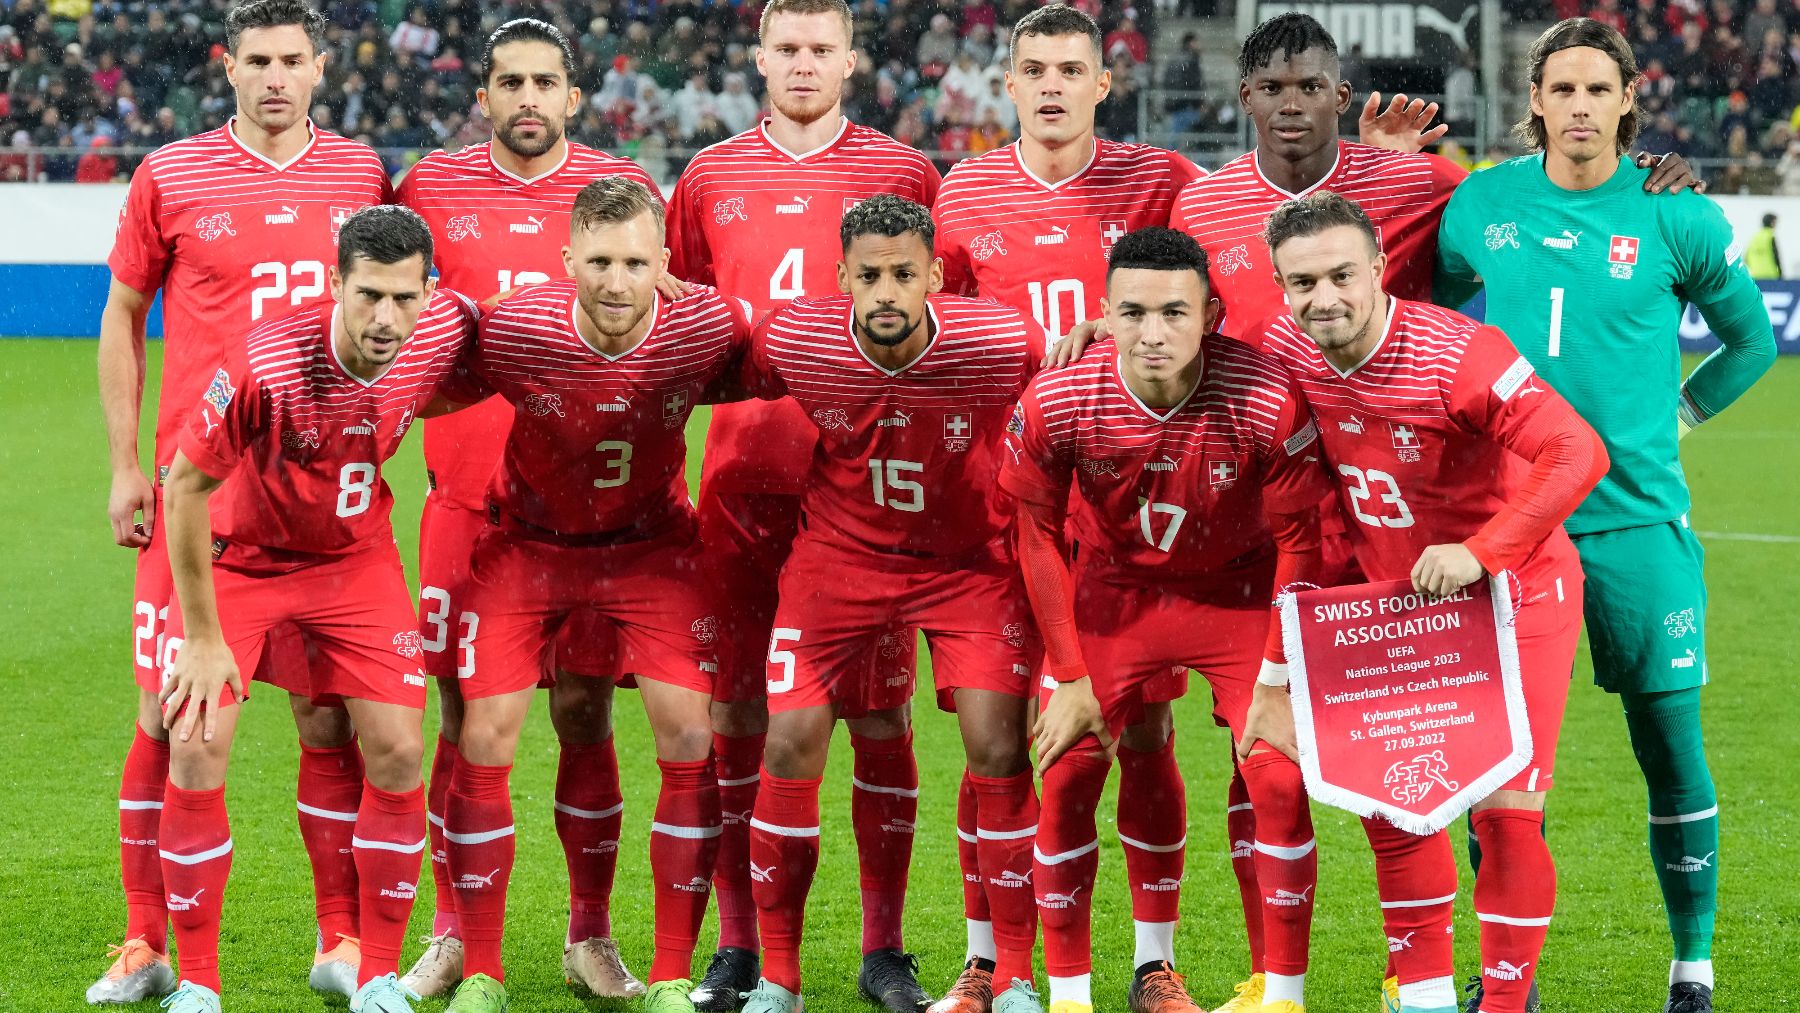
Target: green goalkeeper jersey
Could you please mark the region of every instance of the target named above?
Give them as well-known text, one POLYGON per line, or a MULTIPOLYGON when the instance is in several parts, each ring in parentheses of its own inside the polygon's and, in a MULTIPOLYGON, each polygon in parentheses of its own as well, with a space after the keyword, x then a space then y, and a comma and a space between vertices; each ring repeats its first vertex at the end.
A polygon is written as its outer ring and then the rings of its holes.
POLYGON ((1699 193, 1650 194, 1642 190, 1648 171, 1623 158, 1611 179, 1588 191, 1568 191, 1549 181, 1541 155, 1530 155, 1475 173, 1457 188, 1443 216, 1439 232, 1438 302, 1457 307, 1485 285, 1487 322, 1503 330, 1546 382, 1560 392, 1601 435, 1611 458, 1611 470, 1565 525, 1573 535, 1672 521, 1687 512, 1690 500, 1677 449, 1678 415, 1694 424, 1722 410, 1767 370, 1775 355, 1774 338, 1762 301, 1720 207, 1699 193), (1682 385, 1678 329, 1684 301, 1694 303, 1722 339, 1723 346, 1682 385))

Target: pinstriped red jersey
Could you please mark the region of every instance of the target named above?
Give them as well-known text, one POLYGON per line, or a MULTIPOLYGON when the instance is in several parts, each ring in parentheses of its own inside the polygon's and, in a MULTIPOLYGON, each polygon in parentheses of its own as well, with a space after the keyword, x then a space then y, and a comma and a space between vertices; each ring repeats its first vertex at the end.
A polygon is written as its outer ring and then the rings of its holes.
POLYGON ((1162 410, 1145 405, 1124 383, 1116 347, 1108 341, 1096 345, 1069 367, 1042 373, 1033 381, 1010 424, 1001 486, 1023 500, 1056 507, 1068 502, 1071 486, 1078 493, 1073 532, 1081 547, 1080 567, 1099 579, 1141 585, 1165 585, 1172 577, 1229 578, 1266 562, 1275 551, 1265 513, 1298 514, 1317 504, 1330 489, 1309 410, 1280 363, 1232 339, 1213 334, 1202 345, 1203 371, 1194 392, 1179 405, 1162 410))
POLYGON ((1181 155, 1156 147, 1097 139, 1093 158, 1081 172, 1055 185, 1043 182, 1025 167, 1016 143, 959 163, 946 178, 932 217, 937 228, 936 252, 944 261, 945 291, 989 298, 1015 308, 1040 325, 1047 343, 1057 340, 1082 321, 1100 316, 1108 254, 1114 242, 1136 228, 1168 225, 1174 199, 1183 186, 1205 174, 1181 155))
MULTIPOLYGON (((931 207, 937 195, 940 174, 920 152, 873 129, 846 121, 837 137, 822 148, 799 155, 785 150, 768 135, 766 122, 700 152, 684 170, 670 199, 670 271, 683 279, 717 286, 724 294, 749 302, 755 320, 797 298, 826 296, 838 292, 836 266, 843 256, 839 228, 844 210, 874 195, 891 194, 931 207)), ((749 402, 716 407, 708 437, 704 483, 724 491, 798 494, 815 435, 793 404, 749 402)))
POLYGON ((375 379, 366 381, 345 370, 333 340, 343 327, 336 302, 317 303, 261 323, 230 351, 196 399, 179 439, 179 448, 200 470, 225 482, 211 501, 216 560, 238 569, 280 569, 331 556, 342 556, 393 538, 390 517, 393 496, 381 475, 382 464, 395 453, 419 409, 434 398, 473 338, 479 314, 471 300, 446 288, 437 288, 395 360, 375 379))
POLYGON ((952 558, 986 545, 1008 528, 1009 518, 994 494, 1005 421, 1042 356, 1042 345, 1016 310, 986 301, 937 294, 927 300, 934 334, 927 348, 907 366, 892 371, 869 360, 853 333, 851 296, 800 300, 764 319, 753 342, 747 385, 761 397, 792 396, 819 435, 804 493, 805 522, 802 535, 840 547, 918 560, 952 558))
POLYGON ((1185 186, 1177 200, 1170 225, 1193 236, 1209 253, 1211 288, 1223 301, 1224 313, 1218 325, 1222 332, 1247 339, 1254 337, 1269 316, 1288 313, 1287 299, 1276 281, 1262 234, 1271 214, 1281 202, 1325 189, 1355 200, 1370 218, 1389 261, 1382 287, 1402 299, 1431 300, 1438 226, 1452 191, 1468 173, 1455 163, 1436 155, 1398 152, 1340 140, 1336 162, 1322 181, 1304 192, 1288 193, 1266 179, 1259 168, 1255 150, 1237 157, 1211 175, 1185 186))
POLYGON ((467 382, 448 392, 453 399, 468 402, 496 393, 512 406, 513 417, 503 456, 487 493, 491 508, 550 535, 652 537, 693 522, 684 475, 686 449, 684 427, 695 404, 711 399, 722 378, 736 375, 748 339, 749 325, 744 306, 703 285, 675 302, 656 297, 650 329, 637 346, 615 357, 597 351, 580 336, 575 321, 579 309, 576 282, 564 279, 527 287, 506 298, 483 319, 467 382))
POLYGON ((235 117, 226 126, 167 145, 147 157, 133 177, 108 264, 115 279, 147 296, 163 289, 165 350, 156 431, 155 462, 162 467, 172 460, 182 419, 204 390, 221 359, 255 322, 328 295, 327 267, 335 262, 337 230, 345 217, 362 206, 390 202, 392 191, 382 162, 370 147, 307 124, 313 136, 305 150, 280 167, 243 145, 233 132, 235 117))
MULTIPOLYGON (((1384 337, 1368 359, 1345 374, 1329 363, 1289 315, 1276 318, 1263 335, 1263 348, 1286 365, 1312 408, 1362 568, 1372 580, 1407 579, 1422 550, 1431 545, 1466 541, 1520 494, 1531 465, 1517 452, 1526 430, 1538 428, 1547 416, 1570 412, 1565 401, 1545 384, 1501 332, 1448 309, 1392 298, 1384 337)), ((1558 525, 1515 569, 1528 586, 1539 586, 1577 566, 1573 546, 1558 525)))
MULTIPOLYGON (((429 223, 435 242, 434 262, 443 283, 480 301, 512 288, 566 276, 560 249, 568 242, 570 216, 575 196, 586 184, 601 177, 622 176, 636 180, 660 196, 656 183, 634 162, 570 142, 562 164, 530 180, 510 174, 493 161, 490 142, 469 146, 454 154, 436 150, 412 167, 399 185, 397 200, 420 214, 429 223)), ((423 422, 423 448, 433 491, 449 503, 468 509, 479 509, 503 449, 511 411, 501 399, 423 422)))

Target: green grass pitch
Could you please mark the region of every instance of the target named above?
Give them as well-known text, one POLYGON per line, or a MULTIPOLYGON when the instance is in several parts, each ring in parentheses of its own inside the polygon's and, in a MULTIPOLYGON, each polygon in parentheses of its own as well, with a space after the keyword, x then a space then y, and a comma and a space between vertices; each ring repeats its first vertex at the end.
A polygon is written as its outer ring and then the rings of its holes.
MULTIPOLYGON (((74 1011, 122 930, 114 793, 136 703, 129 669, 132 554, 112 546, 106 519, 107 473, 90 341, 10 341, 0 344, 1 559, 0 680, 7 717, 0 745, 0 940, 0 1010, 74 1011)), ((1781 1007, 1790 1001, 1784 964, 1800 952, 1800 786, 1795 785, 1795 600, 1800 597, 1800 431, 1790 411, 1800 399, 1800 360, 1787 359, 1741 404, 1684 443, 1712 589, 1707 730, 1725 834, 1717 962, 1722 1009, 1781 1007)), ((1584 658, 1574 679, 1548 833, 1560 865, 1559 907, 1539 978, 1551 1010, 1659 1010, 1669 955, 1661 908, 1645 850, 1644 798, 1616 704, 1591 686, 1584 658)), ((295 739, 285 706, 267 694, 249 705, 236 743, 229 795, 236 852, 221 945, 227 1011, 307 1011, 329 1005, 304 987, 314 940, 309 876, 294 821, 295 739)), ((513 1008, 528 1013, 586 1009, 564 989, 559 960, 566 913, 565 873, 550 814, 556 743, 541 707, 528 724, 512 781, 519 842, 506 947, 513 1008)), ((1240 914, 1223 841, 1227 741, 1192 698, 1179 706, 1179 748, 1190 796, 1190 839, 1178 955, 1197 999, 1216 1005, 1245 971, 1240 914)), ((1309 993, 1314 1011, 1373 1011, 1384 953, 1367 844, 1350 815, 1318 807, 1321 871, 1309 993)), ((964 950, 952 817, 961 753, 953 725, 925 697, 916 713, 923 789, 906 930, 934 995, 953 978, 964 950)), ((856 866, 848 822, 848 750, 840 734, 826 784, 824 852, 808 915, 807 1006, 822 1013, 867 1008, 855 994, 859 938, 856 866)), ((628 810, 613 917, 629 964, 641 973, 649 967, 651 914, 645 837, 657 782, 643 712, 624 694, 616 711, 628 810)), ((1099 1009, 1123 1010, 1132 939, 1119 852, 1105 829, 1095 932, 1099 1009)), ((399 497, 395 528, 410 563, 424 481, 415 442, 386 472, 399 497)), ((1457 920, 1459 969, 1475 971, 1476 928, 1465 892, 1457 920)), ((430 890, 422 889, 413 936, 429 927, 430 890)), ((710 922, 703 934, 701 963, 714 935, 710 922)))

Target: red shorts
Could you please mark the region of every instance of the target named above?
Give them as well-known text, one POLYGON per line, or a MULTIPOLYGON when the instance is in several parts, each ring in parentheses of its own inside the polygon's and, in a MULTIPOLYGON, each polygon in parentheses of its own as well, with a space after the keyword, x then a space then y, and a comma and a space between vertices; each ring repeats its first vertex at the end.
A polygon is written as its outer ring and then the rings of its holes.
POLYGON ((897 685, 876 685, 865 659, 881 653, 884 635, 898 626, 925 633, 940 708, 954 711, 953 692, 964 687, 1026 697, 1042 653, 1017 565, 1002 551, 984 551, 969 560, 909 561, 910 567, 877 566, 867 554, 850 554, 801 536, 780 576, 780 602, 770 640, 766 672, 770 711, 777 712, 833 704, 840 715, 866 712, 897 685))
POLYGON ((1526 768, 1502 786, 1500 790, 1547 791, 1552 786, 1556 752, 1582 626, 1584 578, 1578 566, 1571 566, 1560 575, 1553 574, 1525 585, 1515 602, 1524 602, 1515 610, 1515 627, 1522 686, 1534 756, 1526 768))
MULTIPOLYGON (((140 688, 153 694, 160 691, 167 659, 165 655, 171 606, 174 599, 172 575, 168 558, 160 482, 155 487, 151 543, 138 551, 134 591, 133 648, 135 681, 140 688)), ((269 631, 262 654, 253 660, 254 665, 239 665, 254 678, 299 696, 314 696, 307 646, 298 628, 282 623, 269 631)))
POLYGON ((504 522, 486 524, 475 540, 464 603, 469 633, 456 670, 464 699, 476 699, 529 689, 538 683, 545 649, 567 630, 574 614, 591 610, 617 642, 619 667, 641 680, 650 679, 710 694, 717 672, 716 653, 720 632, 710 585, 703 572, 698 540, 689 529, 647 540, 600 545, 578 545, 547 539, 504 522))
MULTIPOLYGON (((434 495, 427 498, 420 520, 420 580, 419 623, 423 636, 426 672, 436 678, 453 678, 466 663, 469 611, 456 611, 467 595, 470 565, 474 543, 487 522, 482 512, 450 504, 434 495)), ((592 677, 619 678, 618 641, 610 623, 593 611, 580 608, 571 617, 544 656, 539 685, 553 685, 556 670, 592 677)))
MULTIPOLYGON (((780 575, 798 532, 801 500, 799 496, 752 493, 716 493, 703 488, 699 508, 701 538, 716 587, 725 589, 720 616, 725 634, 719 646, 720 677, 714 689, 715 699, 725 702, 762 698, 766 692, 766 650, 776 615, 780 575)), ((869 697, 839 714, 857 717, 868 711, 898 708, 910 700, 915 682, 916 646, 912 630, 895 626, 883 632, 867 659, 873 673, 869 697)))
MULTIPOLYGON (((1145 702, 1162 702, 1152 691, 1168 687, 1172 671, 1198 670, 1212 687, 1214 721, 1231 729, 1234 739, 1241 734, 1272 621, 1272 609, 1245 602, 1242 595, 1232 595, 1229 603, 1177 584, 1147 587, 1114 584, 1092 579, 1078 581, 1075 607, 1082 651, 1093 686, 1113 735, 1142 720, 1145 702)), ((1046 705, 1056 684, 1045 678, 1039 704, 1046 705)))
MULTIPOLYGON (((216 565, 212 571, 221 630, 241 672, 248 671, 263 656, 272 632, 285 625, 297 628, 305 641, 312 672, 310 696, 318 703, 340 704, 343 699, 357 699, 423 709, 426 702, 426 677, 421 667, 420 639, 410 594, 396 549, 390 544, 275 574, 251 574, 216 565)), ((165 655, 171 664, 181 648, 182 624, 178 609, 170 612, 165 655)))

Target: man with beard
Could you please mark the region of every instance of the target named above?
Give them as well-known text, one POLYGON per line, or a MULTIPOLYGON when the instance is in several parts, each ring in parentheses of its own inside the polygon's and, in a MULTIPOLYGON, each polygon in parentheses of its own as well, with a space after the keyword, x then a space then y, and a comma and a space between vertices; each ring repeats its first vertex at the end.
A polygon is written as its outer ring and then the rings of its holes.
MULTIPOLYGON (((438 243, 441 282, 478 299, 564 275, 561 251, 575 194, 593 179, 619 175, 655 187, 638 165, 569 141, 565 123, 580 107, 582 94, 571 82, 575 62, 567 39, 557 28, 540 20, 518 19, 502 24, 487 40, 478 102, 495 127, 493 141, 429 155, 408 171, 397 197, 428 220, 438 243)), ((471 545, 484 523, 484 497, 503 450, 513 410, 498 396, 454 414, 424 421, 424 449, 430 490, 420 524, 420 619, 427 671, 439 681, 441 723, 429 790, 436 910, 430 943, 404 980, 420 996, 444 995, 462 979, 463 949, 442 834, 445 803, 457 761, 462 712, 458 667, 477 619, 466 609, 471 545)), ((564 849, 570 884, 570 916, 564 954, 564 975, 578 993, 613 999, 642 994, 643 988, 622 962, 608 916, 623 804, 610 720, 613 684, 619 673, 610 628, 590 612, 578 612, 564 628, 547 663, 559 676, 550 680, 550 716, 560 744, 554 819, 564 849)))
MULTIPOLYGON (((139 695, 137 730, 125 760, 119 795, 121 871, 127 906, 125 938, 110 969, 86 992, 89 1003, 129 1003, 166 992, 176 984, 166 953, 168 912, 158 845, 170 751, 157 706, 172 588, 161 514, 161 492, 183 423, 209 382, 219 361, 251 323, 323 297, 340 225, 354 210, 388 201, 391 189, 380 159, 370 148, 318 128, 305 117, 325 65, 322 17, 299 0, 258 0, 236 7, 227 18, 226 72, 237 94, 237 113, 225 126, 167 146, 147 158, 134 177, 109 261, 113 279, 100 324, 99 375, 113 474, 108 510, 117 544, 138 549, 134 615, 134 656, 139 695), (138 460, 138 428, 145 375, 146 318, 158 288, 164 292, 164 354, 155 439, 154 481, 146 478, 138 460)), ((287 691, 301 746, 297 799, 301 837, 311 863, 320 946, 310 976, 312 987, 351 996, 360 958, 356 942, 357 877, 350 836, 362 788, 362 762, 343 708, 316 705, 303 642, 291 625, 271 631, 264 655, 249 664, 256 677, 287 691)))
MULTIPOLYGON (((878 194, 893 194, 929 206, 937 193, 938 171, 916 150, 844 117, 840 103, 844 83, 855 66, 850 8, 841 0, 774 0, 763 9, 756 61, 768 84, 770 115, 755 127, 698 154, 680 177, 670 201, 671 273, 747 301, 757 318, 798 298, 835 292, 840 220, 847 207, 878 194)), ((754 807, 767 720, 764 663, 776 604, 777 577, 799 526, 801 486, 817 434, 795 403, 787 400, 721 406, 712 415, 699 503, 702 532, 720 585, 730 588, 714 706, 715 750, 725 824, 718 866, 720 945, 694 996, 698 1009, 733 1010, 758 980, 756 907, 751 895, 748 815, 754 807)), ((868 653, 876 694, 844 713, 855 753, 851 810, 861 870, 864 962, 858 985, 866 996, 894 1012, 915 1011, 928 1002, 904 948, 901 926, 919 784, 906 708, 912 692, 913 632, 889 628, 868 653)))

